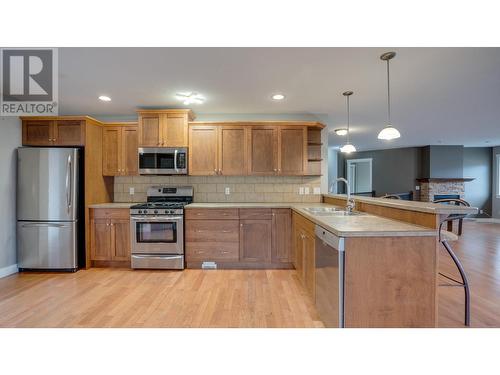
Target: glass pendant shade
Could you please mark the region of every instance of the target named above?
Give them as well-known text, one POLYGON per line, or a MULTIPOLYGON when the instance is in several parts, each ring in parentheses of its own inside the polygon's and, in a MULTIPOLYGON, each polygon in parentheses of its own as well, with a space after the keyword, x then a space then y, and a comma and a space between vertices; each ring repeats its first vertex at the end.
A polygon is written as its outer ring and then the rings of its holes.
POLYGON ((356 152, 356 149, 354 145, 348 143, 346 144, 340 148, 340 151, 343 153, 349 153, 356 152))
POLYGON ((391 125, 388 125, 380 131, 378 135, 378 139, 385 140, 390 140, 400 138, 401 135, 399 131, 391 125))

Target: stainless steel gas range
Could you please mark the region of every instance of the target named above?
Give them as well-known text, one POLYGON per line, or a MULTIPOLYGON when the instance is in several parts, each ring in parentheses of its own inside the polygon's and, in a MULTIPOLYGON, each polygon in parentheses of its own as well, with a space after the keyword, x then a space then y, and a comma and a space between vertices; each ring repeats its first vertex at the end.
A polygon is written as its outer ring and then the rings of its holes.
POLYGON ((193 201, 193 188, 188 186, 177 187, 167 186, 153 186, 147 190, 147 203, 134 205, 130 208, 131 220, 131 268, 162 269, 184 269, 184 206, 193 201))

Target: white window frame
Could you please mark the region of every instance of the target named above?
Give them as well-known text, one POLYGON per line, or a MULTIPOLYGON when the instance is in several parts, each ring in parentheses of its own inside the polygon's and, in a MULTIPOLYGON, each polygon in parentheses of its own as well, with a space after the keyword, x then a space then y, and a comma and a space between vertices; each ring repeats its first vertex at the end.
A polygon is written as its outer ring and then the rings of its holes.
POLYGON ((496 172, 495 170, 496 176, 496 198, 500 198, 500 154, 496 154, 496 172))

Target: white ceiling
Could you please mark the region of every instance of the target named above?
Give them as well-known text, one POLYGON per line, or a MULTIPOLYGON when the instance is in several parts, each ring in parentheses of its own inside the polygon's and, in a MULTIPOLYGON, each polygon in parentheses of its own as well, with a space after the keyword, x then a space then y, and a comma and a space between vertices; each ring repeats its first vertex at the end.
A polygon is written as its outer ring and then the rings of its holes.
MULTIPOLYGON (((294 116, 314 115, 329 125, 330 131, 345 124, 345 100, 341 93, 346 90, 354 90, 351 100, 352 141, 360 150, 433 144, 462 144, 468 146, 491 146, 500 144, 500 48, 61 48, 59 52, 60 60, 60 114, 89 114, 99 117, 107 115, 122 116, 133 115, 137 107, 183 107, 174 97, 176 92, 197 91, 208 98, 204 104, 191 106, 197 115, 230 114, 257 114, 261 117, 283 114, 294 116), (382 142, 376 138, 386 119, 386 65, 379 58, 380 53, 395 50, 398 54, 391 64, 392 120, 403 136, 396 141, 382 142), (281 102, 271 101, 270 94, 281 91, 287 98, 281 102), (104 94, 112 97, 112 102, 100 102, 97 97, 104 94)), ((331 133, 329 145, 340 145, 343 139, 331 133)))

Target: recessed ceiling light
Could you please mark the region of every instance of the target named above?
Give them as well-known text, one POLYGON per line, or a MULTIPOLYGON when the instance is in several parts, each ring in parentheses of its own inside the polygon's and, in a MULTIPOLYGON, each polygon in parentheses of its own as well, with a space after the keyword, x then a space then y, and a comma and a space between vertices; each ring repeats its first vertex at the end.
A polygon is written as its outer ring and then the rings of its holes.
POLYGON ((195 92, 189 92, 185 93, 177 93, 176 96, 177 99, 183 101, 184 106, 185 105, 196 104, 202 104, 205 100, 205 98, 201 95, 195 92))
POLYGON ((111 98, 107 96, 101 95, 103 96, 99 96, 99 100, 107 102, 111 101, 111 98))
POLYGON ((277 100, 277 101, 285 99, 285 95, 278 93, 277 94, 273 94, 272 97, 273 100, 277 100))
POLYGON ((339 128, 334 130, 336 134, 340 136, 344 136, 347 135, 348 132, 346 128, 339 128))

